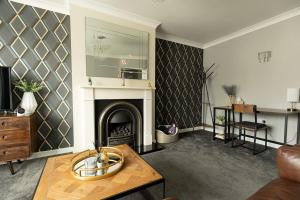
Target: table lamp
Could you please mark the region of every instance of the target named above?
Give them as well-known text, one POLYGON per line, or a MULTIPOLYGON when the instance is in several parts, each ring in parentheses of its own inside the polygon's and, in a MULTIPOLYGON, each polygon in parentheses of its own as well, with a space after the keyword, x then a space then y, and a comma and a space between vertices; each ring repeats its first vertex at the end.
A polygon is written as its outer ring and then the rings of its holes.
POLYGON ((299 88, 288 88, 287 91, 287 101, 291 103, 291 107, 286 110, 291 111, 296 111, 297 109, 296 110, 295 105, 298 101, 299 103, 299 88))

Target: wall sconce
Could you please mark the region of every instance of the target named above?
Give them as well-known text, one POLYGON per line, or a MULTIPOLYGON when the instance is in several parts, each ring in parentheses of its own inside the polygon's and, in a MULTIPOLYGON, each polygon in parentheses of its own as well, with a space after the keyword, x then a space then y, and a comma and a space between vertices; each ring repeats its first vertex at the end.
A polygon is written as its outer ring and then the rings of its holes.
POLYGON ((271 61, 270 60, 272 55, 272 51, 266 51, 262 52, 259 52, 258 55, 258 59, 259 63, 263 63, 271 61))

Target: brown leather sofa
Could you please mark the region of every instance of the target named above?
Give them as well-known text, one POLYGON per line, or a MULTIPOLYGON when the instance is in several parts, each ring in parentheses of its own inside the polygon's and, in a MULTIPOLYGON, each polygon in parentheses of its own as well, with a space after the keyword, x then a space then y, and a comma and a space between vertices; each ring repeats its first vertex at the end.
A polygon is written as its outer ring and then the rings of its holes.
POLYGON ((287 146, 283 146, 278 149, 277 156, 277 163, 279 178, 272 181, 257 191, 255 194, 248 198, 248 200, 300 200, 300 145, 296 145, 292 147, 287 146))

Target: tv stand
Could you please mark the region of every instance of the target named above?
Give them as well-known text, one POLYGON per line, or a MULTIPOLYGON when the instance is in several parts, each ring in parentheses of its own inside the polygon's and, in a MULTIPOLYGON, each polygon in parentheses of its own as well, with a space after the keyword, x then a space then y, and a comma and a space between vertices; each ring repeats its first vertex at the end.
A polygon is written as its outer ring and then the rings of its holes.
POLYGON ((15 161, 21 162, 21 160, 27 159, 31 154, 32 152, 36 150, 36 128, 35 124, 34 115, 18 117, 16 114, 9 113, 5 114, 0 114, 0 162, 6 162, 8 165, 12 175, 15 173, 13 166, 12 161, 17 160, 15 161))

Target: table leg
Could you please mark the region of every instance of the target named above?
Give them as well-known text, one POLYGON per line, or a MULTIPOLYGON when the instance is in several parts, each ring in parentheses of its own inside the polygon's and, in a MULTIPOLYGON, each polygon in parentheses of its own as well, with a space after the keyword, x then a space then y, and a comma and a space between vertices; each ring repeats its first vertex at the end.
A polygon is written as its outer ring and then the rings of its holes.
POLYGON ((225 117, 224 132, 224 142, 226 145, 227 137, 227 133, 228 129, 227 131, 228 121, 228 113, 226 109, 225 111, 225 117))
POLYGON ((15 173, 13 166, 12 161, 8 161, 7 164, 9 168, 12 175, 16 174, 15 173))
POLYGON ((300 144, 300 113, 298 113, 297 118, 297 142, 296 140, 297 144, 300 144))
POLYGON ((215 139, 216 131, 215 133, 216 129, 215 131, 216 127, 215 123, 216 119, 216 110, 214 107, 213 114, 213 141, 215 139))
POLYGON ((232 111, 228 110, 228 122, 227 127, 228 125, 227 139, 230 139, 230 126, 231 116, 231 112, 232 111))
MULTIPOLYGON (((239 128, 239 140, 241 140, 242 130, 242 128, 239 128)), ((242 122, 242 119, 243 117, 241 112, 239 115, 239 122, 242 122)))
POLYGON ((163 180, 163 199, 166 198, 166 193, 165 195, 166 191, 165 180, 163 180))
POLYGON ((288 144, 287 143, 287 135, 288 121, 288 116, 286 113, 285 117, 284 132, 284 145, 288 144))

